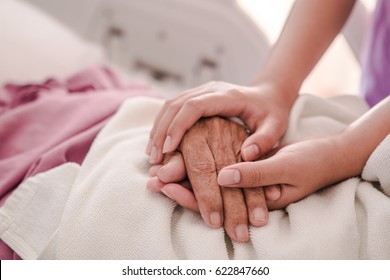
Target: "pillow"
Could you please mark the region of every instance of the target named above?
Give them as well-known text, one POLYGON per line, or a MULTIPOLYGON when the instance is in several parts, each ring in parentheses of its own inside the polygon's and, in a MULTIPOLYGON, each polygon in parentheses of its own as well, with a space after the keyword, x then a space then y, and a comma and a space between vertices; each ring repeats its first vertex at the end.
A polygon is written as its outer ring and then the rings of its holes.
POLYGON ((7 82, 21 82, 40 81, 48 77, 53 77, 62 78, 82 68, 104 62, 102 50, 97 46, 87 42, 82 39, 69 29, 50 16, 41 11, 30 4, 17 0, 0 0, 0 84, 7 82))

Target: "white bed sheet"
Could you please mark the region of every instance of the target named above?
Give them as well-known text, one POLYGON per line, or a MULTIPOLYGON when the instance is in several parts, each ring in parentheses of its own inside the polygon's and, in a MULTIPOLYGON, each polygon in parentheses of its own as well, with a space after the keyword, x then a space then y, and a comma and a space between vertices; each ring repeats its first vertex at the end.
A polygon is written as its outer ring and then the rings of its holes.
MULTIPOLYGON (((121 109, 98 136, 82 165, 66 164, 29 179, 18 188, 0 211, 0 237, 24 258, 61 259, 357 259, 390 259, 390 200, 388 196, 390 187, 389 168, 390 136, 383 142, 370 158, 364 172, 365 180, 354 178, 316 193, 301 201, 290 205, 284 210, 272 211, 269 216, 269 223, 263 227, 250 229, 250 242, 240 243, 228 241, 222 228, 212 229, 205 225, 199 214, 179 207, 170 199, 162 195, 153 193, 145 188, 148 177, 148 159, 144 152, 151 124, 161 104, 161 100, 146 98, 134 98, 124 103, 121 109), (372 183, 364 180, 379 181, 385 193, 377 190, 372 183)), ((286 141, 316 133, 335 133, 362 114, 366 108, 364 103, 356 97, 345 97, 327 101, 313 96, 300 96, 293 109, 286 141)))

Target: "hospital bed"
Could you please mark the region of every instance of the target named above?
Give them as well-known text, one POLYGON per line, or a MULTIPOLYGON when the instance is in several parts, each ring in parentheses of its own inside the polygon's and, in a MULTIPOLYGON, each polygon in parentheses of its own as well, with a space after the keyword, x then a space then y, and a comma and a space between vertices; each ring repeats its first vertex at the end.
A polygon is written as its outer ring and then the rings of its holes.
MULTIPOLYGON (((389 184, 387 175, 379 172, 389 169, 385 153, 389 140, 372 157, 366 168, 364 179, 354 178, 315 194, 282 210, 271 212, 267 227, 250 229, 251 243, 237 243, 226 238, 222 228, 216 230, 206 227, 198 214, 182 209, 167 197, 145 190, 149 166, 144 150, 151 124, 162 103, 161 99, 146 97, 142 95, 124 102, 115 114, 102 127, 84 161, 77 163, 67 162, 33 176, 23 181, 0 209, 0 237, 23 258, 96 259, 350 259, 388 259, 390 250, 389 232, 390 224, 389 184), (379 181, 380 188, 373 187, 372 181, 379 181)), ((158 89, 170 84, 177 90, 213 79, 218 79, 245 84, 251 80, 262 63, 269 44, 266 38, 232 1, 192 1, 183 6, 181 1, 109 1, 114 5, 98 5, 86 8, 96 1, 83 1, 78 11, 85 17, 73 27, 95 44, 86 41, 53 18, 23 2, 14 0, 0 0, 0 34, 2 41, 0 48, 0 82, 30 83, 50 78, 65 79, 82 68, 102 64, 112 67, 125 80, 133 80, 129 73, 147 73, 147 85, 158 89), (123 12, 125 7, 131 7, 131 16, 123 12), (187 20, 191 14, 196 20, 187 20), (145 32, 137 31, 141 25, 145 32), (155 55, 161 51, 163 56, 155 55)), ((314 96, 302 96, 294 107, 285 142, 319 133, 336 133, 367 110, 363 100, 348 95, 327 101, 314 96)), ((69 6, 77 1, 65 1, 69 6)), ((162 94, 168 97, 172 92, 162 94)))
MULTIPOLYGON (((153 78, 161 84, 179 89, 188 88, 212 80, 224 80, 241 84, 250 84, 263 61, 269 46, 268 41, 259 29, 237 5, 236 1, 189 1, 185 4, 181 1, 82 1, 27 1, 38 5, 69 26, 77 33, 87 40, 104 48, 107 60, 132 74, 153 78)), ((69 41, 70 29, 65 30, 55 19, 45 15, 46 24, 33 29, 34 21, 29 23, 29 18, 19 22, 19 31, 28 33, 30 37, 37 36, 36 43, 44 44, 58 42, 69 41), (62 31, 55 35, 53 24, 62 31), (48 36, 47 42, 41 37, 45 32, 48 36), (61 40, 60 36, 64 33, 68 36, 61 40)), ((65 44, 63 49, 57 49, 64 55, 78 54, 83 46, 80 42, 78 46, 65 44)))
MULTIPOLYGON (((126 0, 105 1, 91 0, 81 2, 74 0, 67 1, 25 0, 41 9, 49 14, 43 17, 52 20, 37 30, 31 31, 34 22, 29 25, 28 20, 19 21, 17 30, 28 32, 30 38, 46 32, 51 36, 39 37, 39 42, 46 43, 69 41, 68 38, 58 39, 64 32, 54 34, 52 24, 63 31, 62 24, 68 26, 67 33, 72 32, 103 49, 105 54, 105 59, 118 66, 133 77, 141 77, 160 87, 166 96, 171 96, 179 91, 213 80, 221 80, 239 84, 248 84, 253 80, 262 63, 271 43, 265 34, 279 32, 271 29, 268 22, 251 19, 243 10, 251 7, 244 7, 245 1, 228 0, 222 1, 191 1, 167 0, 163 1, 153 0, 146 1, 126 0)), ((302 88, 303 92, 313 92, 320 94, 333 95, 343 93, 356 93, 359 76, 359 59, 361 51, 362 41, 369 25, 368 12, 362 4, 358 2, 351 17, 345 28, 342 36, 335 42, 334 46, 319 64, 302 88), (338 73, 344 73, 342 79, 338 73), (334 69, 336 62, 338 71, 334 69)), ((66 48, 68 56, 77 51, 79 47, 66 48)), ((58 49, 64 55, 66 42, 63 49, 58 49)))

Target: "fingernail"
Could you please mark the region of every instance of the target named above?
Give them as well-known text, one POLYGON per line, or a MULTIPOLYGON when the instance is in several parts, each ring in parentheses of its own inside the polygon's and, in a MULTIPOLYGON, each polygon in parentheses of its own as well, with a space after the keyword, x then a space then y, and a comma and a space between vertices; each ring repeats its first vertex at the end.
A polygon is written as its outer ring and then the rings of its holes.
POLYGON ((174 200, 174 199, 170 193, 166 189, 162 188, 161 187, 160 191, 169 198, 173 200, 174 200))
POLYGON ((249 239, 249 235, 248 228, 246 224, 239 224, 235 229, 236 236, 238 241, 243 242, 248 240, 249 239))
POLYGON ((153 164, 157 163, 158 155, 158 150, 154 145, 151 151, 150 162, 152 164, 153 164))
POLYGON ((150 155, 151 153, 152 145, 152 141, 150 138, 149 140, 145 151, 147 155, 150 155))
POLYGON ((232 185, 237 184, 240 182, 240 173, 238 170, 230 169, 225 169, 227 170, 222 170, 219 172, 218 179, 218 184, 224 186, 232 185))
POLYGON ((264 210, 265 209, 259 208, 255 208, 253 211, 253 219, 256 221, 266 221, 266 214, 264 210))
POLYGON ((259 149, 257 145, 255 144, 251 144, 250 146, 246 147, 243 151, 243 156, 245 160, 251 160, 255 159, 258 155, 259 153, 259 149))
POLYGON ((157 174, 158 178, 163 182, 168 183, 172 182, 172 176, 170 171, 169 173, 169 164, 171 163, 167 163, 167 164, 161 167, 157 174), (168 171, 168 172, 166 171, 167 169, 168 171))
POLYGON ((216 227, 220 227, 222 223, 220 214, 218 213, 220 212, 212 212, 210 215, 210 223, 211 225, 216 227))
POLYGON ((164 143, 163 148, 163 153, 165 153, 169 151, 170 151, 172 140, 171 136, 167 136, 167 137, 164 143))

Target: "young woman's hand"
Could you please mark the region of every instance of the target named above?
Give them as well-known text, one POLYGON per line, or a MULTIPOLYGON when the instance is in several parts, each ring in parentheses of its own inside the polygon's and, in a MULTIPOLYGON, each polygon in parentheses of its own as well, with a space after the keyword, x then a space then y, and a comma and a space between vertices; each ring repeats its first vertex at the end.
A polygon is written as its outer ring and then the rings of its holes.
POLYGON ((336 135, 320 138, 312 139, 294 143, 274 150, 271 156, 265 159, 254 162, 239 163, 227 167, 221 170, 218 177, 218 182, 221 186, 230 187, 239 187, 248 188, 261 186, 265 187, 265 195, 267 199, 267 205, 269 210, 279 209, 283 208, 292 203, 300 200, 322 188, 359 174, 359 170, 354 164, 354 156, 350 154, 342 135, 336 135))
POLYGON ((390 132, 390 96, 389 96, 347 127, 344 131, 337 134, 319 138, 307 140, 291 144, 271 152, 271 156, 263 160, 252 162, 239 163, 226 167, 219 172, 218 179, 218 185, 245 188, 265 186, 265 194, 269 210, 282 208, 305 197, 321 188, 351 177, 360 175, 370 155, 380 143, 390 132), (272 191, 272 198, 280 197, 277 199, 271 199, 268 194, 272 191), (279 188, 280 194, 275 194, 279 188))
POLYGON ((241 148, 242 158, 246 161, 254 160, 269 151, 279 140, 286 130, 290 109, 295 99, 290 97, 295 95, 289 94, 272 82, 263 82, 251 87, 240 86, 222 82, 211 82, 182 93, 166 102, 156 118, 150 134, 150 140, 147 147, 147 152, 150 156, 150 163, 159 164, 163 159, 163 154, 175 151, 179 145, 185 132, 190 128, 202 117, 214 116, 237 117, 242 120, 250 131, 251 135, 243 144, 241 148))

